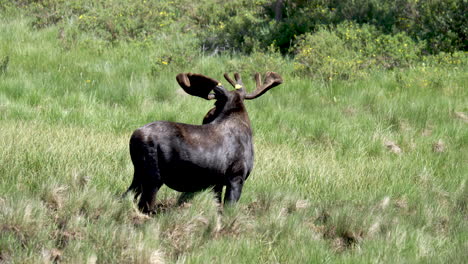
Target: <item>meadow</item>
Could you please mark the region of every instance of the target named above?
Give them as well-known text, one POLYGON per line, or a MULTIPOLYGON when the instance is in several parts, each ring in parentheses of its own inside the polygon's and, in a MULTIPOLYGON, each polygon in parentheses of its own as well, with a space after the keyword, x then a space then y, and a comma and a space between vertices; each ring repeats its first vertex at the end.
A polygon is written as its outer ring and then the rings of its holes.
POLYGON ((418 62, 406 67, 376 68, 350 78, 341 78, 336 74, 315 76, 298 69, 296 60, 277 51, 244 53, 215 53, 193 48, 192 34, 170 35, 170 29, 150 40, 108 42, 87 31, 72 31, 80 17, 38 29, 30 25, 36 20, 25 11, 5 9, 0 18, 0 263, 464 263, 468 257, 468 98, 466 52, 461 54, 463 62, 441 64, 418 62), (180 72, 202 73, 226 83, 221 77, 224 72, 240 71, 249 90, 254 88, 253 73, 274 70, 283 76, 284 83, 257 99, 246 102, 254 132, 256 156, 254 169, 246 183, 239 204, 220 209, 210 191, 201 192, 190 201, 181 205, 176 203, 179 194, 164 186, 157 195, 157 214, 147 216, 139 212, 131 198, 119 199, 134 177, 127 142, 133 130, 151 121, 162 120, 199 124, 214 102, 185 95, 174 78, 180 72))

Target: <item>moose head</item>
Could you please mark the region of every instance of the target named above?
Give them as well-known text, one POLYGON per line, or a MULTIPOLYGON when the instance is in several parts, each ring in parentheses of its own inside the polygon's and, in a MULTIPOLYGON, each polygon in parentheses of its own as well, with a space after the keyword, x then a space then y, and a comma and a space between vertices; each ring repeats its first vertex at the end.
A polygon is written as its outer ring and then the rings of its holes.
POLYGON ((130 153, 134 168, 134 177, 130 186, 124 195, 131 191, 135 192, 135 199, 139 198, 138 207, 144 212, 150 212, 153 206, 156 194, 160 187, 164 184, 178 192, 191 193, 212 187, 220 203, 223 187, 226 186, 224 202, 229 203, 238 201, 245 181, 252 170, 254 154, 250 121, 243 101, 257 98, 272 88, 282 83, 282 79, 279 74, 272 72, 267 72, 263 81, 259 73, 255 74, 256 88, 253 92, 248 93, 238 73, 234 74, 235 82, 225 73, 224 78, 236 89, 228 91, 219 81, 200 74, 182 73, 177 75, 176 80, 183 89, 188 94, 210 100, 216 100, 215 106, 205 115, 202 125, 194 125, 164 121, 155 121, 135 130, 130 139, 130 153))

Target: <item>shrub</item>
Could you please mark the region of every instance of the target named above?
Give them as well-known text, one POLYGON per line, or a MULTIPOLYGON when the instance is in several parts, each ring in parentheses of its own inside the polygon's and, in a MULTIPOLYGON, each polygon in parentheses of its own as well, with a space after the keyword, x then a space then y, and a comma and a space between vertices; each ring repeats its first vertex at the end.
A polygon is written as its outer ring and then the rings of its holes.
POLYGON ((423 60, 424 65, 431 66, 443 65, 444 66, 464 67, 468 66, 468 52, 460 51, 451 53, 441 52, 435 55, 423 57, 422 62, 423 60))
MULTIPOLYGON (((318 27, 325 25, 337 25, 346 21, 362 25, 367 24, 372 25, 385 34, 393 34, 404 33, 415 41, 424 40, 426 53, 435 54, 442 51, 451 52, 458 50, 467 50, 468 20, 466 13, 468 9, 467 0, 441 0, 425 1, 403 0, 387 1, 379 0, 290 0, 285 1, 283 15, 281 22, 288 24, 289 28, 296 29, 295 35, 316 31, 318 27), (309 22, 304 23, 304 18, 308 18, 309 22)), ((292 35, 286 31, 285 35, 292 35)))
POLYGON ((150 67, 151 75, 155 76, 159 76, 160 73, 164 72, 168 69, 185 70, 189 70, 186 68, 194 64, 195 59, 201 54, 198 51, 198 43, 195 38, 173 38, 167 37, 163 42, 173 42, 174 44, 167 46, 163 48, 156 48, 157 44, 151 44, 150 49, 154 51, 154 53, 151 57, 151 65, 150 67))
POLYGON ((422 42, 417 43, 404 33, 389 34, 385 34, 379 30, 374 26, 366 24, 361 25, 354 23, 344 22, 333 28, 339 38, 344 41, 346 47, 358 53, 361 60, 365 61, 364 66, 375 66, 384 68, 405 67, 417 62, 422 54, 424 43, 422 42))
POLYGON ((345 79, 356 76, 358 66, 358 54, 345 46, 345 42, 336 35, 335 33, 325 29, 323 29, 313 34, 305 34, 298 38, 298 40, 295 46, 295 67, 296 71, 327 80, 331 80, 335 78, 345 79))
POLYGON ((257 1, 236 0, 232 1, 216 1, 216 3, 210 2, 205 2, 198 4, 194 10, 188 13, 195 26, 198 37, 202 42, 203 48, 206 50, 218 51, 231 50, 240 51, 249 53, 259 47, 266 48, 262 43, 270 34, 270 25, 265 19, 263 12, 263 5, 269 1, 263 0, 257 1))
POLYGON ((413 20, 413 24, 409 29, 410 34, 415 38, 426 40, 427 44, 426 48, 428 52, 435 54, 442 51, 447 52, 453 52, 459 50, 468 51, 468 19, 467 15, 468 9, 468 2, 465 0, 435 0, 433 1, 416 1, 416 10, 414 18, 408 20, 413 20))
POLYGON ((344 22, 335 27, 323 28, 313 34, 305 34, 297 39, 294 49, 296 55, 295 59, 296 63, 296 71, 303 72, 315 77, 319 76, 325 79, 331 79, 336 78, 345 79, 363 76, 368 69, 376 68, 391 69, 395 67, 407 67, 420 61, 422 51, 424 44, 413 41, 410 37, 403 33, 392 34, 385 34, 372 25, 359 25, 354 23, 344 22))
POLYGON ((224 47, 249 52, 256 48, 267 49, 271 44, 275 44, 284 53, 288 52, 291 45, 296 37, 303 34, 315 32, 324 26, 336 26, 344 22, 354 23, 360 25, 372 25, 377 31, 389 36, 399 36, 407 41, 422 42, 426 53, 434 54, 442 51, 451 52, 458 50, 467 50, 467 29, 468 18, 465 14, 468 9, 467 0, 443 0, 425 1, 403 0, 390 1, 376 0, 295 0, 271 1, 250 1, 236 0, 225 3, 220 1, 215 5, 211 4, 204 4, 205 8, 200 9, 202 15, 212 13, 214 18, 206 18, 198 21, 206 21, 202 25, 210 28, 208 35, 202 35, 209 47, 224 47))

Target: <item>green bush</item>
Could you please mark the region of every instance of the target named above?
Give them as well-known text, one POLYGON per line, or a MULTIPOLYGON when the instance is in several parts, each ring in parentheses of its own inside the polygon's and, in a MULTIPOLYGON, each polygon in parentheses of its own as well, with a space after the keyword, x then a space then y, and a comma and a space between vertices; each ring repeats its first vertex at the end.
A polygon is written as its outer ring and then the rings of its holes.
MULTIPOLYGON (((284 2, 282 22, 284 23, 298 35, 303 33, 316 31, 318 27, 325 25, 337 25, 345 21, 352 22, 362 25, 367 24, 375 26, 378 30, 386 34, 396 34, 401 33, 406 34, 415 41, 424 41, 425 47, 425 52, 435 54, 442 51, 451 52, 468 49, 468 42, 467 38, 468 32, 468 19, 466 15, 468 4, 467 0, 435 0, 431 1, 405 0, 388 1, 380 0, 290 0, 284 2), (305 18, 309 22, 304 22, 305 18)), ((283 35, 292 37, 291 33, 287 31, 283 35)))
POLYGON ((424 42, 416 42, 404 33, 390 34, 383 33, 374 26, 366 24, 360 25, 355 23, 345 22, 338 25, 332 29, 345 44, 347 48, 351 49, 359 54, 360 59, 364 61, 366 66, 375 66, 385 68, 406 67, 418 61, 422 53, 424 46, 424 42))
POLYGON ((447 52, 454 52, 458 50, 468 51, 468 16, 466 15, 468 11, 468 1, 464 0, 434 0, 432 1, 416 1, 416 8, 414 17, 409 19, 412 23, 408 30, 413 37, 419 39, 426 40, 427 44, 426 48, 428 52, 435 54, 442 51, 447 52))
POLYGON ((468 65, 468 52, 460 51, 451 53, 441 52, 435 55, 422 57, 422 60, 425 66, 434 66, 441 65, 445 66, 462 67, 467 67, 468 65))
POLYGON ((385 34, 372 25, 359 25, 354 23, 344 22, 335 27, 323 28, 313 34, 308 33, 301 36, 297 39, 294 49, 295 53, 296 71, 301 72, 305 72, 310 75, 330 80, 334 78, 347 79, 362 76, 369 69, 377 68, 390 69, 397 67, 407 67, 421 60, 421 55, 424 44, 413 41, 410 37, 403 33, 399 33, 394 35, 389 34, 385 34))
POLYGON ((177 39, 168 37, 165 41, 174 43, 172 45, 168 45, 163 48, 159 48, 155 46, 157 44, 149 43, 151 50, 154 50, 154 54, 151 57, 151 65, 150 67, 151 75, 155 76, 159 76, 159 74, 168 70, 169 69, 184 70, 188 70, 187 67, 194 64, 196 60, 197 56, 200 56, 200 52, 198 52, 198 43, 195 38, 179 38, 177 39))
POLYGON ((295 47, 296 56, 295 57, 295 70, 301 73, 307 74, 313 77, 317 77, 326 80, 331 80, 335 78, 345 79, 353 77, 359 72, 357 70, 359 65, 358 54, 352 50, 346 47, 346 43, 335 34, 335 33, 325 29, 323 29, 313 34, 304 34, 303 36, 299 37, 295 47))
POLYGON ((354 23, 360 25, 372 25, 379 32, 388 35, 395 35, 402 34, 416 42, 423 44, 425 53, 435 54, 442 51, 451 52, 458 50, 467 50, 468 19, 465 14, 468 7, 466 0, 440 0, 428 1, 398 0, 394 1, 370 0, 284 0, 280 6, 276 6, 277 1, 258 1, 246 3, 246 1, 237 0, 226 3, 221 2, 216 5, 204 3, 205 6, 215 6, 210 9, 205 7, 203 13, 214 14, 215 20, 205 19, 211 29, 209 35, 203 35, 212 46, 224 46, 228 48, 251 52, 253 47, 265 49, 274 44, 284 53, 288 52, 295 37, 303 34, 315 32, 324 26, 335 26, 345 22, 354 23))
POLYGON ((226 50, 233 51, 240 51, 249 53, 258 48, 267 48, 271 43, 265 46, 264 44, 271 32, 270 27, 263 13, 263 7, 268 1, 264 0, 256 1, 239 0, 229 1, 218 1, 212 2, 203 2, 197 5, 193 11, 189 12, 190 20, 194 22, 195 29, 204 49, 214 51, 222 51, 226 50))

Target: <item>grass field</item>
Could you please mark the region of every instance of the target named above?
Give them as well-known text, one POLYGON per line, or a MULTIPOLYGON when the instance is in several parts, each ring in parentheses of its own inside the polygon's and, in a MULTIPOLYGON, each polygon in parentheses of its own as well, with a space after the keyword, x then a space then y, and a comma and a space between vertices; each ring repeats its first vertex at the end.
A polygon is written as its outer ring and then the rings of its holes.
POLYGON ((28 16, 0 17, 0 263, 324 263, 464 263, 468 257, 468 128, 468 71, 466 67, 425 66, 370 72, 366 77, 351 81, 325 81, 308 79, 293 73, 293 62, 287 59, 221 55, 212 57, 199 51, 191 64, 153 68, 154 57, 164 52, 164 39, 162 35, 160 50, 130 42, 112 46, 103 46, 85 34, 70 46, 59 38, 61 28, 52 26, 41 30, 30 29, 28 16), (158 194, 158 214, 149 216, 139 213, 131 199, 119 200, 119 195, 125 191, 132 179, 133 169, 128 152, 128 140, 133 130, 151 121, 166 120, 198 124, 213 103, 183 94, 175 81, 176 73, 189 71, 202 73, 221 80, 223 72, 239 69, 247 86, 253 88, 253 63, 259 71, 275 70, 283 76, 284 84, 275 88, 260 98, 246 103, 254 130, 256 157, 254 170, 246 183, 240 202, 220 213, 210 191, 201 193, 188 203, 177 207, 177 193, 164 186, 158 194), (271 64, 259 64, 263 59, 271 64))

